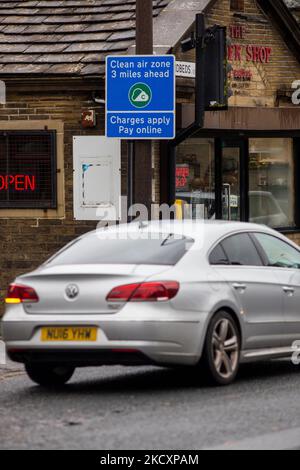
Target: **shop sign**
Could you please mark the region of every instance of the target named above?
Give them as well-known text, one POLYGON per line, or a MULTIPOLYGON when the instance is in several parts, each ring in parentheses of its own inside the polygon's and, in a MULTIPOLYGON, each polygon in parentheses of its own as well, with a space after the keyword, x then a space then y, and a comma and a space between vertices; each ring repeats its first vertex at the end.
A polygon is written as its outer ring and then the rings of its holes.
POLYGON ((247 69, 241 68, 243 69, 240 69, 232 70, 231 74, 231 78, 238 81, 251 81, 253 74, 252 76, 252 71, 247 69))
POLYGON ((191 62, 176 61, 176 76, 178 77, 195 79, 196 77, 196 64, 191 62))
POLYGON ((181 189, 186 187, 188 183, 188 179, 190 175, 190 169, 188 165, 177 165, 176 170, 176 187, 177 189, 181 189))
POLYGON ((5 191, 11 190, 19 192, 24 191, 30 191, 32 192, 36 190, 36 178, 34 175, 18 174, 13 175, 13 174, 6 175, 0 174, 0 192, 5 191))
MULTIPOLYGON (((272 47, 262 44, 264 45, 247 44, 236 43, 228 45, 228 60, 234 62, 259 64, 266 64, 270 63, 273 51, 272 47)), ((246 40, 247 36, 247 30, 245 26, 239 25, 229 25, 229 33, 231 40, 246 40)), ((251 81, 252 77, 252 71, 241 67, 241 69, 231 71, 231 78, 238 81, 251 81)))
POLYGON ((238 196, 234 195, 231 195, 230 198, 230 207, 233 208, 238 208, 239 205, 238 196))
POLYGON ((270 62, 272 52, 272 48, 268 46, 263 46, 249 45, 245 46, 238 44, 228 45, 228 61, 236 61, 240 62, 244 60, 248 62, 265 64, 270 62))

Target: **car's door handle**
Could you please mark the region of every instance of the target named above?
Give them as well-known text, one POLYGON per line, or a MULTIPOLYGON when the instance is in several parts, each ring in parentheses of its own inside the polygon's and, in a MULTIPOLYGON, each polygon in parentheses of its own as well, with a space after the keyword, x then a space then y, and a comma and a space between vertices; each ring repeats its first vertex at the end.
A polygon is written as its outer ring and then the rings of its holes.
POLYGON ((294 294, 295 290, 293 287, 283 286, 283 291, 288 294, 294 294))
POLYGON ((234 289, 238 290, 245 291, 247 288, 246 284, 238 283, 234 283, 233 286, 234 289))

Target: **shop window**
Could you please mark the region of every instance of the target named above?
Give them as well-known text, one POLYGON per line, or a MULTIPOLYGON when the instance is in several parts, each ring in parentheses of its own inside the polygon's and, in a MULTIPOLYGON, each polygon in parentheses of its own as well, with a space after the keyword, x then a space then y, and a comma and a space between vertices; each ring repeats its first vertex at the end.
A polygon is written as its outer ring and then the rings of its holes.
POLYGON ((294 209, 295 205, 294 196, 294 175, 293 152, 293 143, 292 139, 284 138, 278 138, 270 139, 258 138, 249 140, 249 187, 250 191, 249 195, 250 217, 250 222, 265 224, 272 227, 279 228, 290 227, 294 226, 294 209))
POLYGON ((56 208, 56 165, 55 142, 55 132, 13 132, 0 132, 0 208, 17 208, 52 209, 56 208))
POLYGON ((176 197, 177 205, 181 205, 185 217, 204 219, 210 219, 215 218, 215 186, 214 139, 202 139, 192 138, 186 140, 177 147, 176 160, 176 197))
POLYGON ((230 0, 230 9, 231 11, 244 12, 245 9, 244 0, 230 0))

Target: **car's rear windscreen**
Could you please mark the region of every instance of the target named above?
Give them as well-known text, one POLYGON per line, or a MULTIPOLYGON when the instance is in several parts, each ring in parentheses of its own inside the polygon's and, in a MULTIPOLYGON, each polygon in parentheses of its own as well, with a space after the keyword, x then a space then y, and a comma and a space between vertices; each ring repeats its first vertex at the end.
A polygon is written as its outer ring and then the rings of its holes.
POLYGON ((122 239, 111 236, 105 238, 99 237, 94 233, 75 241, 49 260, 47 264, 53 266, 59 265, 82 264, 117 264, 126 265, 130 264, 139 265, 176 265, 183 256, 184 256, 194 243, 194 239, 172 234, 147 234, 140 238, 132 237, 122 239))

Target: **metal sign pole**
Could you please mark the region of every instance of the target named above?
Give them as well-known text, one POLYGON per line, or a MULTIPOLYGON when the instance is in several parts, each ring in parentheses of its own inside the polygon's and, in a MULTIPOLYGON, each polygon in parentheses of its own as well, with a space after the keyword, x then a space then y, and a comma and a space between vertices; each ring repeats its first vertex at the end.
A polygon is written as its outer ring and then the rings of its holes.
POLYGON ((167 140, 174 139, 176 134, 175 119, 176 103, 175 56, 170 54, 160 55, 153 55, 153 13, 152 0, 137 0, 136 5, 136 55, 106 56, 106 137, 127 140, 128 144, 128 167, 127 172, 128 208, 138 204, 142 206, 138 210, 141 219, 151 219, 152 209, 153 170, 152 165, 152 141, 167 140))
POLYGON ((203 128, 204 124, 205 106, 205 59, 204 57, 205 51, 202 44, 205 33, 205 16, 202 14, 197 14, 196 17, 196 86, 195 109, 195 120, 199 128, 203 128))
MULTIPOLYGON (((148 208, 149 220, 151 217, 152 190, 152 141, 136 141, 135 144, 134 180, 133 184, 134 190, 134 203, 143 204, 148 208)), ((152 0, 136 0, 136 55, 153 55, 153 4, 152 0)))
POLYGON ((128 222, 132 222, 132 216, 129 215, 129 210, 132 206, 134 202, 134 192, 133 177, 134 173, 135 149, 134 141, 128 141, 127 148, 127 203, 127 211, 128 209, 127 215, 128 213, 127 218, 128 222))

